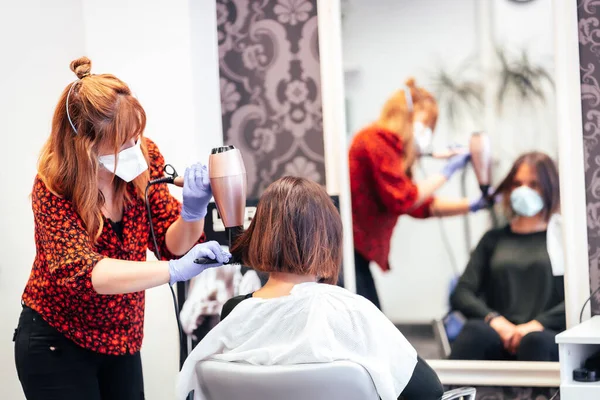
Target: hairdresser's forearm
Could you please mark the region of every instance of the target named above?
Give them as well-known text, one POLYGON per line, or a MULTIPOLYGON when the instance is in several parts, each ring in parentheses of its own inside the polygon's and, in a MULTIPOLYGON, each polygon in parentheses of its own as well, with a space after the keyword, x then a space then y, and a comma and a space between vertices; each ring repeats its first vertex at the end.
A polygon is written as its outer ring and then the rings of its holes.
POLYGON ((109 258, 105 258, 97 263, 92 272, 92 284, 96 292, 103 295, 116 294, 123 294, 141 291, 164 284, 169 282, 170 276, 168 262, 162 261, 157 261, 141 262, 120 260, 109 258))
POLYGON ((417 183, 418 195, 417 199, 413 208, 417 208, 425 201, 431 197, 437 189, 438 189, 446 183, 447 179, 444 175, 440 174, 436 174, 429 177, 422 181, 417 183))
POLYGON ((465 214, 469 212, 469 201, 466 199, 452 200, 441 198, 436 197, 430 206, 431 212, 433 216, 442 217, 450 216, 461 215, 465 214))
POLYGON ((190 222, 185 221, 180 217, 167 230, 165 239, 167 248, 172 255, 180 256, 186 254, 198 241, 203 233, 204 223, 204 218, 198 221, 190 222))

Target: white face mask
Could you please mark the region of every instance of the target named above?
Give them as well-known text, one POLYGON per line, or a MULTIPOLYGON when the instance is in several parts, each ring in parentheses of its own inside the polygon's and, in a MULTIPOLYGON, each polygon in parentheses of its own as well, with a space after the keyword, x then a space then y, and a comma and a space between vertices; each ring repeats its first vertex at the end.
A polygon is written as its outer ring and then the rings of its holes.
POLYGON ((115 155, 110 155, 100 156, 98 159, 99 163, 105 168, 126 182, 130 182, 149 168, 141 149, 141 140, 138 140, 135 145, 118 153, 116 167, 115 171, 115 155))
POLYGON ((417 120, 413 125, 414 138, 416 147, 419 154, 426 154, 431 152, 431 148, 433 133, 432 129, 421 122, 417 120))
POLYGON ((531 217, 536 215, 542 211, 544 207, 544 202, 539 193, 527 186, 520 186, 512 191, 510 198, 511 205, 516 214, 526 217, 531 217))

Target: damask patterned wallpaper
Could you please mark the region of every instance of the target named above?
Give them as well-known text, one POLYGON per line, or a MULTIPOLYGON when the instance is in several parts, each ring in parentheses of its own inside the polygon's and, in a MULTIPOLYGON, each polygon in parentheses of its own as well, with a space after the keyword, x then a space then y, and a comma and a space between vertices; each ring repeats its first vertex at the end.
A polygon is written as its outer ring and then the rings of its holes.
MULTIPOLYGON (((578 5, 581 93, 583 128, 583 135, 587 207, 588 245, 591 291, 596 290, 600 284, 600 144, 600 7, 600 2, 596 0, 574 0, 578 5)), ((592 315, 600 314, 600 293, 591 300, 592 315)))
POLYGON ((318 41, 316 0, 217 0, 217 19, 221 101, 224 142, 236 146, 242 152, 248 175, 249 197, 258 197, 270 183, 285 175, 301 176, 325 185, 324 147, 320 87, 320 69, 318 41))

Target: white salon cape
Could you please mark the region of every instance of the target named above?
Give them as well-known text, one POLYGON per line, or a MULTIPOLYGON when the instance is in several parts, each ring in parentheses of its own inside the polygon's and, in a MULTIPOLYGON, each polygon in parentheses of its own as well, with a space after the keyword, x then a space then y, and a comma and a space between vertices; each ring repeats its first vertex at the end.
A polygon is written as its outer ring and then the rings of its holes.
POLYGON ((547 249, 551 263, 553 276, 564 276, 564 266, 565 262, 564 253, 564 240, 562 226, 562 216, 556 212, 549 219, 547 230, 547 249))
POLYGON ((271 299, 250 298, 239 303, 227 317, 205 336, 188 357, 178 377, 177 388, 177 400, 184 400, 191 390, 195 391, 194 400, 205 400, 194 367, 203 360, 213 360, 227 362, 242 362, 257 365, 289 365, 311 363, 325 363, 340 360, 352 361, 364 367, 369 373, 382 400, 396 400, 410 380, 417 362, 417 353, 400 332, 371 302, 340 287, 332 285, 313 283, 297 284, 288 296, 271 299))

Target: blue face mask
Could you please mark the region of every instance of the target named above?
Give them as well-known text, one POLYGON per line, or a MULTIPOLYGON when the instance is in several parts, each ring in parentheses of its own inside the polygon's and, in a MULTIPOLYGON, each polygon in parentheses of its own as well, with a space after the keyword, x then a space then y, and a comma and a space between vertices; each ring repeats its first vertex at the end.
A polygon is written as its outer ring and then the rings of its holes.
POLYGON ((520 186, 512 191, 510 198, 512 208, 516 214, 526 217, 531 217, 536 215, 544 209, 544 202, 539 193, 527 186, 520 186))

